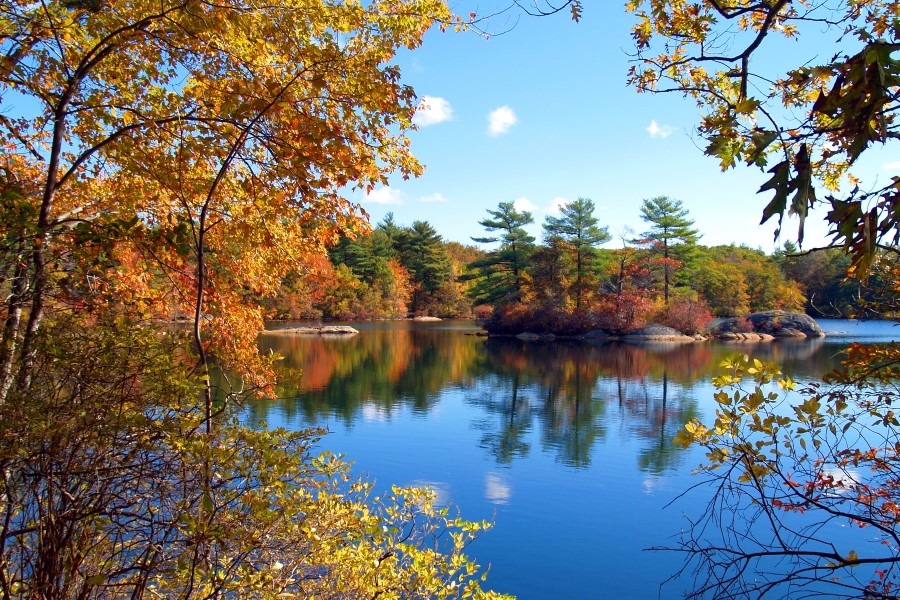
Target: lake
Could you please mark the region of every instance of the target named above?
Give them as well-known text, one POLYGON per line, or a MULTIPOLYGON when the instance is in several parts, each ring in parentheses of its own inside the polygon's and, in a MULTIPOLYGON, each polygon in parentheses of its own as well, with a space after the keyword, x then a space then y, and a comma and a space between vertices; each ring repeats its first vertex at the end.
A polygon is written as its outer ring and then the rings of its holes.
POLYGON ((679 498, 692 483, 691 472, 704 458, 698 449, 679 450, 670 440, 690 417, 709 420, 713 410, 711 379, 723 357, 743 352, 776 363, 801 383, 838 367, 842 349, 851 341, 883 342, 900 338, 900 329, 889 323, 821 320, 826 339, 761 343, 701 343, 681 346, 625 343, 535 342, 478 337, 471 321, 354 323, 360 334, 341 338, 264 336, 260 344, 284 356, 283 366, 298 373, 283 385, 278 401, 260 401, 248 407, 250 420, 295 429, 316 425, 330 430, 320 446, 348 457, 357 473, 376 481, 378 489, 392 485, 429 485, 470 520, 493 519, 495 526, 470 546, 469 553, 491 568, 487 587, 523 598, 677 598, 691 581, 664 581, 680 567, 682 558, 675 553, 646 551, 650 547, 676 543, 678 533, 704 505, 695 498, 679 498))

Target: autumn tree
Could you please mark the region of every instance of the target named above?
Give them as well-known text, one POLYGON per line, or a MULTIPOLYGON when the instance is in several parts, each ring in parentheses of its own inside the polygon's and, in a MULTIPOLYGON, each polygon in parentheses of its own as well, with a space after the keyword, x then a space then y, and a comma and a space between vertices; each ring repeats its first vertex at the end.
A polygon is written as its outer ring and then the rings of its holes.
POLYGON ((643 200, 640 210, 641 219, 649 225, 650 229, 643 234, 643 239, 649 243, 652 250, 660 255, 662 264, 665 304, 669 303, 671 281, 675 270, 685 265, 689 257, 689 253, 698 240, 698 230, 693 228, 694 221, 688 218, 689 213, 683 206, 681 201, 664 196, 643 200))
POLYGON ((850 256, 838 248, 817 249, 809 252, 801 252, 791 241, 787 241, 773 256, 779 263, 786 276, 796 281, 803 286, 807 301, 806 310, 810 315, 837 318, 852 318, 860 316, 881 314, 882 307, 874 301, 877 291, 882 284, 878 277, 871 277, 863 281, 849 275, 852 260, 850 256))
POLYGON ((698 248, 697 273, 694 278, 695 287, 717 314, 724 316, 776 309, 798 311, 804 308, 806 299, 801 286, 796 282, 785 277, 774 257, 745 246, 728 245, 708 248, 698 248))
POLYGON ((556 304, 565 308, 569 301, 568 291, 570 286, 568 276, 570 272, 570 257, 561 238, 554 237, 545 240, 544 244, 536 248, 530 259, 529 273, 533 283, 533 293, 534 301, 543 304, 556 304))
POLYGON ((426 490, 400 490, 376 500, 367 484, 352 481, 345 463, 313 449, 317 434, 248 429, 236 417, 233 406, 273 390, 272 357, 260 356, 255 345, 264 314, 256 299, 276 293, 283 278, 343 234, 367 230, 363 212, 345 197, 354 188, 371 189, 393 170, 406 177, 421 172, 407 145, 417 98, 391 62, 399 48, 415 49, 433 22, 451 20, 444 3, 430 0, 390 0, 373 4, 288 0, 269 2, 119 1, 4 2, 0 24, 0 79, 2 158, 0 166, 0 269, 5 307, 0 345, 0 593, 5 597, 317 597, 478 596, 477 568, 461 551, 481 525, 446 518, 426 490), (175 313, 191 317, 187 335, 154 325, 150 319, 175 313))
POLYGON ((606 267, 601 288, 601 300, 593 309, 598 315, 599 326, 612 333, 625 334, 646 324, 653 307, 651 296, 652 275, 643 256, 645 252, 631 245, 623 233, 622 238, 622 248, 603 252, 609 255, 605 261, 606 267))
POLYGON ((523 228, 533 222, 533 217, 529 211, 518 211, 511 202, 501 202, 496 210, 486 209, 490 217, 478 222, 488 232, 499 232, 498 236, 472 237, 473 241, 482 244, 499 244, 499 248, 488 252, 487 256, 470 264, 470 268, 475 282, 471 292, 476 301, 480 303, 509 302, 521 299, 525 290, 528 261, 534 247, 535 238, 523 228))
POLYGON ((559 239, 571 255, 574 274, 573 288, 576 310, 582 310, 586 295, 596 287, 596 278, 593 267, 597 247, 611 239, 608 228, 598 226, 599 220, 594 216, 595 206, 593 201, 587 198, 579 198, 562 206, 560 218, 548 215, 543 226, 546 239, 551 240, 559 239))
MULTIPOLYGON (((242 4, 120 3, 113 9, 89 3, 11 6, 5 18, 4 47, 9 57, 1 74, 5 100, 28 97, 37 118, 4 118, 0 124, 7 149, 4 186, 22 207, 6 263, 18 266, 8 281, 7 307, 0 398, 19 380, 26 389, 37 335, 50 297, 60 297, 60 284, 100 283, 150 310, 161 302, 177 304, 187 314, 212 316, 240 341, 218 349, 216 358, 249 377, 263 365, 249 353, 228 351, 252 348, 259 314, 233 293, 246 288, 265 296, 296 255, 318 251, 340 231, 364 228, 359 209, 341 195, 345 186, 371 187, 387 169, 415 175, 420 168, 406 147, 402 129, 410 125, 415 106, 414 92, 400 82, 397 69, 387 64, 397 47, 414 47, 433 18, 446 17, 439 2, 421 7, 424 18, 404 17, 403 4, 363 10, 323 4, 305 7, 288 2, 264 7, 242 4), (90 261, 90 251, 109 259, 88 273, 65 264, 90 261), (164 287, 136 273, 160 273, 164 287), (134 277, 121 281, 111 279, 118 271, 134 277), (104 249, 95 240, 118 242, 104 249), (68 267, 65 277, 50 272, 68 267)), ((194 332, 196 350, 204 363, 210 343, 198 325, 194 332)))
POLYGON ((824 379, 790 394, 796 384, 772 365, 742 357, 727 361, 723 374, 715 379, 717 408, 714 417, 705 423, 693 418, 675 439, 681 446, 698 445, 708 451, 702 473, 718 491, 711 495, 708 508, 684 533, 678 550, 688 553, 688 567, 695 566, 696 586, 689 598, 748 598, 769 595, 787 598, 802 589, 807 597, 896 598, 897 522, 896 418, 890 406, 896 395, 884 389, 899 378, 896 343, 886 346, 850 346, 844 366, 824 379), (835 535, 841 528, 862 529, 861 535, 835 535))

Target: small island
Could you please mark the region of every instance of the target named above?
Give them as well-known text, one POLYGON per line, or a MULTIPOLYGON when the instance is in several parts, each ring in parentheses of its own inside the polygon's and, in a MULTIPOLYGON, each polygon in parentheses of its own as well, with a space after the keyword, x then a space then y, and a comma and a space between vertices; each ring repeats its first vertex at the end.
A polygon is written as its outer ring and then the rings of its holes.
MULTIPOLYGON (((599 320, 598 316, 586 313, 572 315, 570 320, 559 314, 549 321, 536 318, 534 314, 520 315, 520 319, 504 320, 502 312, 482 322, 489 337, 513 337, 525 341, 551 341, 557 339, 579 339, 595 341, 611 341, 618 340, 637 343, 647 342, 692 343, 714 339, 726 341, 770 341, 780 338, 820 338, 826 335, 815 320, 806 314, 781 310, 758 311, 745 316, 726 318, 706 327, 685 332, 668 325, 652 323, 629 330, 590 329, 590 325, 599 320)), ((546 310, 542 314, 546 318, 546 310)))

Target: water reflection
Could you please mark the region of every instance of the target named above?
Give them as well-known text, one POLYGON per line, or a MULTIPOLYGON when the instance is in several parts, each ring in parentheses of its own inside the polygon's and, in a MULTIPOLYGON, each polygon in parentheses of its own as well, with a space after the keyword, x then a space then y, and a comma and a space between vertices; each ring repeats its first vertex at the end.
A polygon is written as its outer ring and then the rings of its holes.
POLYGON ((491 588, 535 599, 597 597, 654 599, 680 596, 690 584, 671 579, 661 593, 659 585, 682 565, 679 555, 645 553, 644 548, 667 545, 684 524, 683 515, 705 510, 682 493, 694 484, 690 468, 703 461, 703 449, 676 450, 670 441, 684 422, 695 414, 708 422, 714 409, 710 382, 724 356, 743 353, 780 363, 785 372, 800 382, 837 368, 845 342, 782 340, 763 344, 628 345, 624 344, 529 343, 476 337, 471 325, 444 322, 435 324, 389 323, 364 325, 354 338, 266 337, 260 344, 283 355, 281 400, 252 403, 247 419, 295 429, 315 425, 333 431, 320 444, 355 461, 354 471, 386 490, 390 484, 427 484, 437 491, 441 503, 449 501, 469 518, 495 520, 495 528, 472 546, 472 554, 491 565, 491 588))
POLYGON ((504 505, 508 504, 512 495, 512 488, 508 477, 502 474, 492 472, 485 475, 485 499, 491 503, 497 505, 504 505))
POLYGON ((468 397, 467 401, 482 410, 485 416, 475 422, 482 431, 481 444, 501 465, 526 456, 530 450, 527 433, 539 422, 541 446, 554 451, 559 462, 572 467, 588 467, 591 463, 592 449, 598 441, 607 437, 610 426, 626 427, 628 437, 646 441, 639 453, 640 467, 657 473, 671 465, 676 451, 671 441, 680 425, 697 414, 696 402, 688 390, 710 360, 709 347, 696 345, 691 346, 606 344, 601 346, 575 343, 529 344, 516 340, 495 339, 485 342, 481 356, 484 371, 490 374, 468 397))
POLYGON ((271 349, 284 357, 279 366, 282 384, 278 392, 283 401, 278 404, 287 419, 294 420, 298 417, 307 423, 316 423, 324 417, 335 417, 350 427, 357 418, 388 419, 401 406, 411 406, 414 411, 424 414, 433 408, 440 391, 448 386, 469 384, 477 347, 468 337, 456 331, 417 327, 401 324, 370 329, 351 337, 287 336, 264 336, 260 342, 265 350, 271 349))
POLYGON ((478 446, 500 466, 508 466, 538 450, 551 453, 557 462, 572 468, 588 468, 598 442, 613 434, 634 443, 639 469, 656 474, 677 466, 679 453, 671 441, 682 424, 699 413, 694 385, 708 382, 724 356, 740 352, 779 362, 792 377, 825 372, 837 366, 841 346, 827 346, 823 340, 785 340, 774 343, 692 344, 688 345, 607 343, 596 345, 574 342, 528 343, 513 339, 484 339, 457 327, 396 323, 367 328, 350 338, 272 336, 263 338, 262 345, 283 355, 281 401, 252 405, 250 419, 267 419, 269 411, 278 410, 280 418, 298 426, 315 425, 332 418, 350 429, 357 422, 390 422, 404 407, 424 416, 434 410, 446 390, 461 390, 465 403, 475 409, 470 414, 471 425, 479 434, 478 446))

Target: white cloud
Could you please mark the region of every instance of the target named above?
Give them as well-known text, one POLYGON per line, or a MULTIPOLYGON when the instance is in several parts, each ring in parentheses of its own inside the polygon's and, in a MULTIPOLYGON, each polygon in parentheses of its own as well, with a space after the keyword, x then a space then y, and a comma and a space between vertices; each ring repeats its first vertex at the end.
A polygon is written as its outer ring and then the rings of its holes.
POLYGON ((413 123, 423 127, 451 120, 453 114, 453 110, 450 104, 446 99, 439 97, 427 96, 423 96, 417 107, 416 112, 413 118, 413 123))
POLYGON ((842 467, 837 465, 826 465, 823 469, 821 475, 821 479, 833 479, 833 485, 835 486, 831 491, 839 494, 844 493, 848 493, 859 486, 862 481, 862 477, 855 469, 842 467))
POLYGON ((650 124, 646 129, 652 138, 666 138, 671 135, 675 131, 672 127, 665 125, 660 126, 655 120, 652 120, 650 124))
POLYGON ((567 199, 562 197, 554 197, 551 202, 547 210, 547 213, 557 215, 561 214, 561 208, 571 202, 567 199))
POLYGON ((514 208, 518 211, 527 211, 532 212, 536 210, 537 208, 530 200, 524 197, 521 197, 516 199, 513 203, 514 208))
POLYGON ((882 167, 883 170, 900 170, 900 161, 890 161, 892 162, 885 163, 882 167))
POLYGON ((436 193, 420 197, 420 201, 427 203, 443 203, 448 201, 441 193, 436 193))
POLYGON ((398 417, 400 413, 399 409, 396 410, 383 408, 370 403, 364 403, 361 412, 361 414, 364 420, 368 422, 387 422, 394 418, 398 417))
POLYGON ((366 201, 374 204, 391 205, 398 205, 403 204, 404 198, 402 192, 386 187, 381 187, 366 195, 366 201))
POLYGON ((512 494, 511 486, 505 477, 499 474, 491 473, 485 474, 485 496, 488 501, 495 504, 502 505, 508 504, 512 494))
POLYGON ((492 136, 498 136, 507 133, 513 125, 517 123, 518 119, 513 109, 508 106, 504 105, 491 112, 488 116, 488 133, 492 136))

